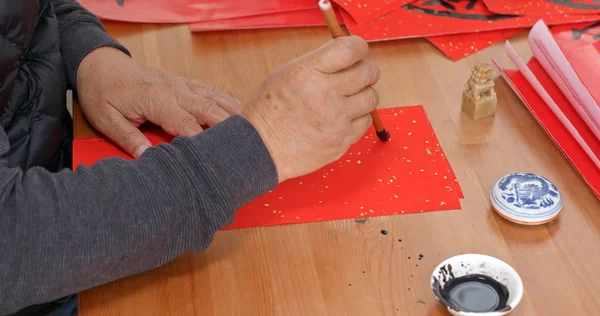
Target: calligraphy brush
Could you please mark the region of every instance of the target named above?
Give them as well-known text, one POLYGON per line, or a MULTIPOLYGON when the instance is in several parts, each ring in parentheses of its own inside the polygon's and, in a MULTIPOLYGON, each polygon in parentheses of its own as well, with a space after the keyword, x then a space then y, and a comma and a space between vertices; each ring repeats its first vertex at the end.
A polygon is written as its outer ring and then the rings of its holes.
MULTIPOLYGON (((319 0, 319 7, 325 20, 329 30, 333 38, 337 38, 339 37, 346 36, 338 22, 337 18, 331 4, 330 0, 319 0)), ((390 133, 385 129, 382 121, 377 110, 373 110, 370 114, 372 118, 376 133, 379 139, 383 141, 388 141, 390 138, 390 133)))

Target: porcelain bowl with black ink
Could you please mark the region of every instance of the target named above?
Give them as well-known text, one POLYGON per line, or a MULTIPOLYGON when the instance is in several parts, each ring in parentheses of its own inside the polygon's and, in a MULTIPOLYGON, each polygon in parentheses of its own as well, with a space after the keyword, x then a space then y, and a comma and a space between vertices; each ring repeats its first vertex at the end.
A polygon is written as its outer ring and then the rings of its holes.
POLYGON ((518 273, 508 264, 496 258, 481 254, 462 254, 445 260, 436 267, 431 276, 431 287, 438 301, 446 306, 450 314, 464 316, 499 316, 508 314, 516 308, 523 296, 523 283, 518 273))

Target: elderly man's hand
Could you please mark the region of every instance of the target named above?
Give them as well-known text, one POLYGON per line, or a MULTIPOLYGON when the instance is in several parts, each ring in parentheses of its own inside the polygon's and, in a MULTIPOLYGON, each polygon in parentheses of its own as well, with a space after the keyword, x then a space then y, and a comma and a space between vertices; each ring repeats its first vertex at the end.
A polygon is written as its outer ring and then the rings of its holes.
POLYGON ((144 122, 149 121, 162 127, 165 131, 174 136, 193 136, 202 131, 201 125, 211 126, 240 111, 240 105, 234 98, 204 83, 183 78, 162 70, 140 65, 119 50, 107 47, 103 47, 94 50, 83 59, 77 71, 77 83, 78 97, 83 112, 88 120, 95 128, 118 144, 134 157, 139 157, 151 144, 138 128, 144 122))
POLYGON ((374 64, 364 60, 368 52, 367 43, 359 37, 349 36, 335 39, 320 48, 285 65, 272 74, 265 82, 254 97, 242 109, 242 114, 258 131, 269 150, 278 172, 280 182, 310 173, 338 159, 355 143, 362 137, 372 123, 370 112, 376 108, 379 100, 377 91, 372 87, 378 82, 380 75, 379 68, 374 64))

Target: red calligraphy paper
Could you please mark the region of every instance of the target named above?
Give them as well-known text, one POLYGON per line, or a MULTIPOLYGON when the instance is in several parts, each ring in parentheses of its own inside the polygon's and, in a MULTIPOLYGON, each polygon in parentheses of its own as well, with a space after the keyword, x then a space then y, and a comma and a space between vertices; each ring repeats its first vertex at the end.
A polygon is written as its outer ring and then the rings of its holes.
MULTIPOLYGON (((449 177, 454 183, 453 191, 455 191, 457 196, 460 200, 464 198, 464 194, 460 186, 457 178, 452 168, 450 163, 445 155, 446 154, 441 154, 442 158, 446 163, 447 168, 449 177)), ((441 147, 438 143, 438 149, 441 150, 441 147)))
POLYGON ((595 0, 512 0, 482 0, 490 11, 499 14, 532 15, 546 15, 563 14, 567 13, 572 14, 581 14, 600 13, 600 3, 595 0))
POLYGON ((77 0, 80 4, 101 19, 127 22, 148 23, 185 23, 223 19, 293 11, 317 8, 317 2, 313 0, 264 0, 260 1, 242 0, 213 0, 209 1, 183 0, 124 0, 123 5, 119 5, 116 0, 77 0))
POLYGON ((427 39, 452 60, 456 61, 509 38, 527 29, 524 28, 520 28, 518 29, 512 29, 488 31, 476 33, 460 34, 455 34, 427 37, 427 39))
MULTIPOLYGON (((303 10, 286 12, 260 15, 228 19, 216 20, 190 23, 189 25, 192 32, 214 31, 219 30, 253 29, 291 27, 324 26, 326 24, 320 9, 309 9, 303 10)), ((340 24, 344 23, 338 10, 334 9, 336 11, 340 24)))
POLYGON ((454 182, 450 177, 435 135, 422 107, 405 107, 381 111, 380 115, 392 135, 392 141, 385 143, 379 141, 372 129, 339 160, 312 174, 282 183, 278 188, 248 204, 238 212, 236 220, 228 229, 280 224, 367 217, 424 212, 439 210, 460 209, 460 203, 454 190, 454 182))
MULTIPOLYGON (((416 37, 421 37, 487 31, 505 29, 523 28, 531 26, 540 19, 534 16, 514 16, 498 15, 489 11, 481 1, 464 1, 451 3, 451 9, 438 1, 418 0, 378 18, 360 25, 354 22, 346 12, 342 12, 345 23, 351 33, 362 37, 368 41, 378 41, 416 37)), ((544 20, 547 24, 551 25, 600 20, 600 15, 575 15, 565 14, 545 16, 544 20)))
MULTIPOLYGON (((422 106, 411 106, 380 110, 381 118, 392 135, 391 141, 385 143, 378 140, 372 127, 341 159, 311 174, 281 183, 277 188, 245 205, 237 212, 235 221, 225 229, 233 229, 274 225, 414 213, 460 209, 460 199, 462 193, 422 106)), ((108 140, 93 138, 81 138, 74 141, 73 158, 75 167, 81 164, 90 166, 100 159, 117 156, 126 159, 132 159, 108 140)), ((150 134, 146 133, 152 143, 170 142, 171 138, 162 132, 156 130, 150 134)))
POLYGON ((341 0, 332 0, 347 12, 357 24, 362 24, 378 17, 386 14, 400 7, 415 0, 341 0))
MULTIPOLYGON (((536 119, 588 184, 596 196, 600 199, 600 170, 554 113, 524 76, 517 70, 503 69, 496 64, 501 71, 503 77, 518 95, 536 119)), ((527 64, 531 71, 557 105, 596 155, 600 155, 600 141, 594 135, 552 79, 536 59, 532 58, 527 64)))

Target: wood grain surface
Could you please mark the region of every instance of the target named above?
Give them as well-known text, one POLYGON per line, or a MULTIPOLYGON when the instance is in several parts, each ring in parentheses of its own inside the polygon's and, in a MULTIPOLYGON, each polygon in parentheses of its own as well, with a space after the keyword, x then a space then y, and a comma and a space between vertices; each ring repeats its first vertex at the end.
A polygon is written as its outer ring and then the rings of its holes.
MULTIPOLYGON (((462 210, 372 218, 363 223, 347 220, 219 232, 210 248, 202 253, 187 254, 158 269, 86 291, 80 297, 80 312, 82 316, 136 315, 448 315, 447 311, 436 301, 429 284, 433 268, 446 258, 463 253, 482 253, 504 260, 516 268, 524 283, 525 295, 513 315, 600 315, 598 264, 600 260, 600 203, 579 175, 504 81, 497 78, 498 109, 495 118, 473 121, 460 111, 460 93, 476 61, 488 61, 493 55, 503 66, 511 66, 500 43, 454 64, 424 38, 371 44, 370 58, 381 66, 381 81, 376 85, 381 97, 380 107, 423 104, 465 194, 462 210), (492 210, 488 196, 489 189, 501 177, 509 173, 522 171, 538 173, 551 179, 560 189, 565 201, 563 212, 556 221, 539 227, 520 226, 504 220, 492 210)), ((164 26, 106 23, 107 31, 129 48, 137 61, 212 84, 242 100, 248 99, 265 78, 279 66, 325 43, 331 37, 325 27, 190 34, 187 26, 164 26)), ((95 134, 76 107, 75 126, 77 137, 95 134)), ((524 33, 510 40, 526 59, 530 56, 524 33)))

